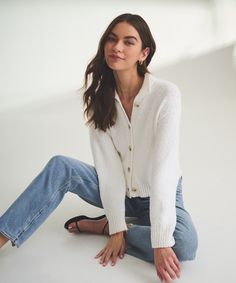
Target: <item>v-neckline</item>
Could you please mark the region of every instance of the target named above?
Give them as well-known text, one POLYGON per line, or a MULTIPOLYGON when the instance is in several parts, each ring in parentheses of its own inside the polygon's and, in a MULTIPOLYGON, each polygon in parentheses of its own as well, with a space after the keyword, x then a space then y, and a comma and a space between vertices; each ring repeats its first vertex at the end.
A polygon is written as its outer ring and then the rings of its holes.
POLYGON ((125 108, 122 102, 121 103, 123 108, 130 123, 131 121, 131 120, 133 109, 134 99, 131 106, 130 105, 128 106, 130 106, 128 110, 130 112, 127 112, 126 106, 125 108), (131 107, 131 110, 130 108, 131 107))
POLYGON ((133 109, 134 105, 140 105, 141 101, 142 101, 146 94, 148 94, 149 90, 149 73, 146 73, 145 76, 143 83, 139 91, 135 97, 134 98, 132 103, 132 107, 130 115, 130 118, 128 115, 124 107, 118 94, 116 90, 115 91, 115 100, 120 104, 122 109, 124 113, 127 118, 128 122, 131 124, 133 112, 133 109))

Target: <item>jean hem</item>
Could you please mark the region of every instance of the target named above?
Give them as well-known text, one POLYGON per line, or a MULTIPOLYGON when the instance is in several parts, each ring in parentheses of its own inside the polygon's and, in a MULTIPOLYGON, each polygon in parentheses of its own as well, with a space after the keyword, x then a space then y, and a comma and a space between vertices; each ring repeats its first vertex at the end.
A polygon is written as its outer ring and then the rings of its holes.
POLYGON ((188 261, 192 261, 196 260, 196 256, 191 257, 182 259, 180 257, 179 261, 182 262, 188 261))
POLYGON ((18 249, 20 245, 19 246, 17 239, 13 239, 10 235, 9 237, 9 234, 2 230, 0 230, 0 234, 1 234, 7 238, 8 238, 9 242, 10 240, 12 244, 12 247, 16 246, 18 249))

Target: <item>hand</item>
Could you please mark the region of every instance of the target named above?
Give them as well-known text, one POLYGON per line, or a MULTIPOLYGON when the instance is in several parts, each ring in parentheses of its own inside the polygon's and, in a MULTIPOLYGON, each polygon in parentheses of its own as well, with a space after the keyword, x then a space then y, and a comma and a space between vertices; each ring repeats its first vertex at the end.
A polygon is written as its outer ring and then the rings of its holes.
POLYGON ((169 283, 177 277, 178 277, 179 279, 181 270, 180 269, 180 263, 171 247, 168 247, 164 248, 154 248, 154 261, 156 268, 157 273, 161 281, 165 280, 164 281, 165 283, 169 283))
POLYGON ((123 232, 120 232, 112 235, 111 236, 107 244, 95 257, 96 258, 101 258, 99 263, 104 265, 102 266, 106 266, 109 261, 111 260, 111 265, 113 266, 116 264, 118 255, 121 260, 124 256, 125 250, 125 240, 123 232))

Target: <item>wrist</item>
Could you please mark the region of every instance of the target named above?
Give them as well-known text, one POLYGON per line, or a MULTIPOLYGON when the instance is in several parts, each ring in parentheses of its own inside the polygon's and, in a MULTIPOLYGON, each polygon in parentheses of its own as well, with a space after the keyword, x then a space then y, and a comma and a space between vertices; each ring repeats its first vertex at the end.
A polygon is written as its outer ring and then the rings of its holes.
POLYGON ((168 247, 157 247, 159 248, 154 248, 154 250, 159 251, 170 248, 168 247))
POLYGON ((119 238, 124 236, 124 231, 120 231, 120 232, 115 233, 110 236, 113 237, 119 238))

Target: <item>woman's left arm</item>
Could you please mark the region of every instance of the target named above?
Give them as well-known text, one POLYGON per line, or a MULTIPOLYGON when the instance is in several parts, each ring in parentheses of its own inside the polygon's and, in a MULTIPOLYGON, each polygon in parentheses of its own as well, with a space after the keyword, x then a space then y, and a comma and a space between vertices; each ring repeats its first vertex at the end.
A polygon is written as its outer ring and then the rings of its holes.
POLYGON ((169 276, 174 278, 179 276, 180 269, 179 266, 179 262, 174 252, 171 247, 175 244, 173 234, 176 224, 176 210, 175 206, 176 198, 176 188, 179 176, 179 130, 181 115, 181 94, 178 88, 173 84, 167 87, 164 98, 161 105, 161 109, 157 118, 155 133, 156 133, 155 137, 152 160, 150 203, 151 237, 152 245, 154 249, 154 258, 157 271, 159 278, 165 280, 169 276))
POLYGON ((176 198, 176 188, 180 172, 179 169, 179 131, 181 111, 181 95, 179 90, 175 85, 171 85, 165 90, 165 94, 161 105, 161 109, 157 118, 155 132, 155 139, 153 143, 153 147, 151 165, 150 185, 151 189, 150 194, 150 209, 151 231, 151 238, 153 247, 159 248, 162 247, 169 247, 174 245, 173 233, 176 225, 176 210, 175 206, 176 198))

